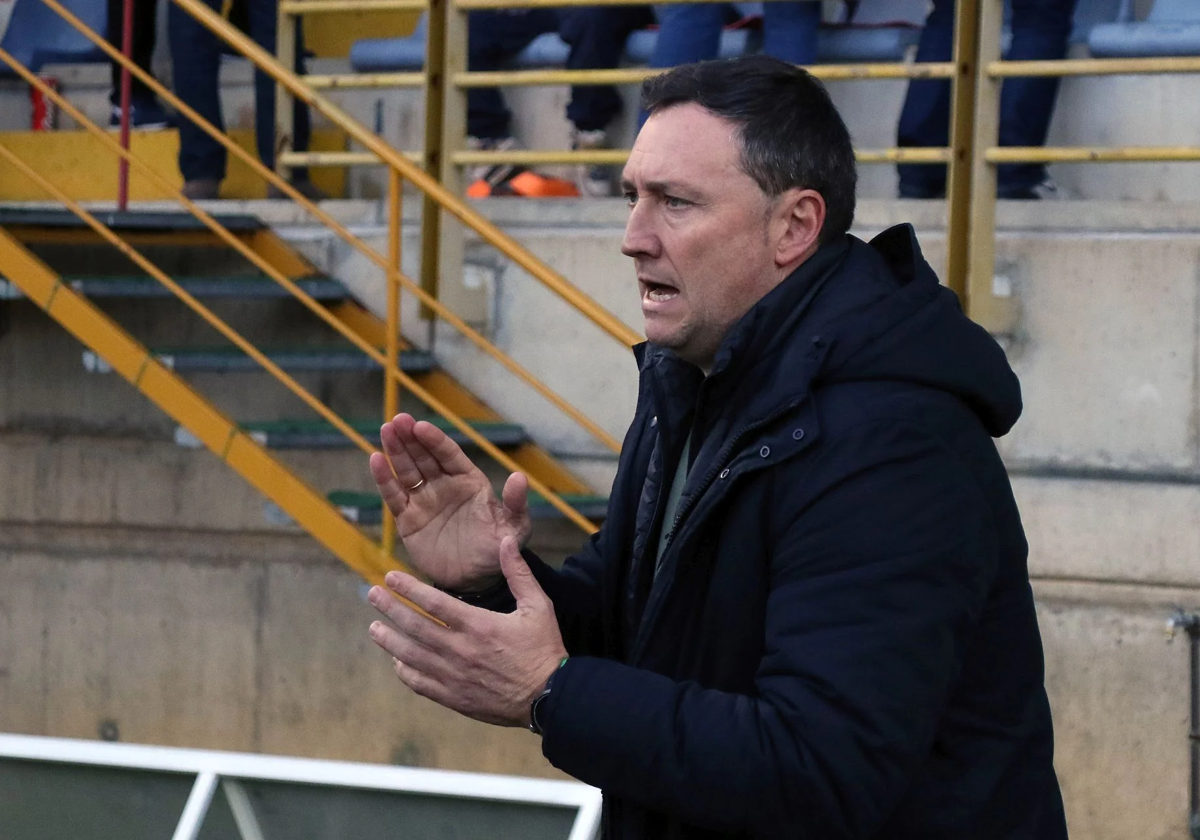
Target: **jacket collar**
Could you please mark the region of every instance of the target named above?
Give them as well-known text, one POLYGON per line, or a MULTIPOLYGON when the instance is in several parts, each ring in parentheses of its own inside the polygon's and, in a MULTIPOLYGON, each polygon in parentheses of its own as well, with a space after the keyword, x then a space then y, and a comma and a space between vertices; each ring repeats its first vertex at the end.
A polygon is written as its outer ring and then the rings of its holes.
MULTIPOLYGON (((715 355, 713 369, 707 378, 693 365, 681 359, 671 350, 644 342, 633 348, 641 373, 649 378, 658 413, 685 415, 703 388, 706 399, 724 403, 737 392, 750 393, 757 391, 755 370, 795 342, 797 332, 817 295, 847 259, 850 237, 843 236, 820 247, 816 253, 755 304, 729 331, 715 355)), ((770 410, 784 395, 770 389, 771 393, 760 395, 771 399, 772 405, 762 406, 752 399, 741 404, 753 414, 770 410)), ((799 391, 807 387, 807 377, 789 377, 799 391)))

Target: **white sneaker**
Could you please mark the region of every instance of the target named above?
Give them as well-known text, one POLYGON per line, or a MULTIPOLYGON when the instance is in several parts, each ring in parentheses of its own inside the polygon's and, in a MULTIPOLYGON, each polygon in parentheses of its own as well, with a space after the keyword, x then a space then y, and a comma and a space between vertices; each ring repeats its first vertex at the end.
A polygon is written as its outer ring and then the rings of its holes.
MULTIPOLYGON (((612 167, 595 164, 583 164, 575 168, 575 180, 581 196, 591 197, 609 197, 615 194, 615 180, 612 167)), ((572 150, 596 150, 609 148, 607 133, 603 130, 581 131, 573 128, 572 135, 572 150)))

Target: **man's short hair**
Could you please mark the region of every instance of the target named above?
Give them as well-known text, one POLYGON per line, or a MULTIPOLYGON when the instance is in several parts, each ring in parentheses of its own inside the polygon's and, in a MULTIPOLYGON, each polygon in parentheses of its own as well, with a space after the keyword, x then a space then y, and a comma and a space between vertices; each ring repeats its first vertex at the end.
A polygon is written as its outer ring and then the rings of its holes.
POLYGON ((736 59, 706 61, 684 65, 648 79, 642 85, 642 107, 650 114, 681 104, 694 103, 713 114, 737 124, 741 147, 741 168, 772 198, 791 188, 813 189, 822 195, 826 204, 826 219, 819 241, 826 242, 849 231, 854 216, 857 174, 850 134, 820 81, 800 68, 762 54, 736 59))

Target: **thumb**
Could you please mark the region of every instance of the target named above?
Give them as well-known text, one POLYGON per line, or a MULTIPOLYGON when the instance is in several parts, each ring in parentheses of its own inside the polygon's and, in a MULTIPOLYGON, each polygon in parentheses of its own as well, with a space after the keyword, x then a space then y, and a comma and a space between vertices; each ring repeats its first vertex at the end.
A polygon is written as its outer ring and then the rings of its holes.
POLYGON ((532 605, 547 598, 526 562, 520 553, 517 540, 513 537, 506 537, 501 541, 500 552, 501 568, 510 590, 516 601, 518 608, 532 605))

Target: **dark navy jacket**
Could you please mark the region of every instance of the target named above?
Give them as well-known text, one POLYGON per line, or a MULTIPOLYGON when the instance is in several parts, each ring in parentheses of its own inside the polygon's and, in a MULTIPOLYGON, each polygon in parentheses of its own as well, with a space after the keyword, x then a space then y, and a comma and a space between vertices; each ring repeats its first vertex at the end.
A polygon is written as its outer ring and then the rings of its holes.
POLYGON ((637 413, 626 438, 604 528, 558 572, 526 555, 555 606, 570 659, 556 674, 542 712, 545 755, 555 766, 605 792, 605 838, 718 838, 1059 839, 1067 835, 1053 766, 1051 718, 1043 683, 1043 656, 1026 566, 1027 545, 1006 474, 990 437, 1007 433, 1021 412, 1019 385, 997 343, 968 319, 922 257, 911 226, 899 226, 866 243, 848 236, 826 246, 755 306, 727 335, 710 376, 650 344, 637 347, 642 376, 637 413), (657 522, 688 428, 694 458, 675 522, 657 522), (659 575, 652 573, 660 528, 670 532, 659 575))

